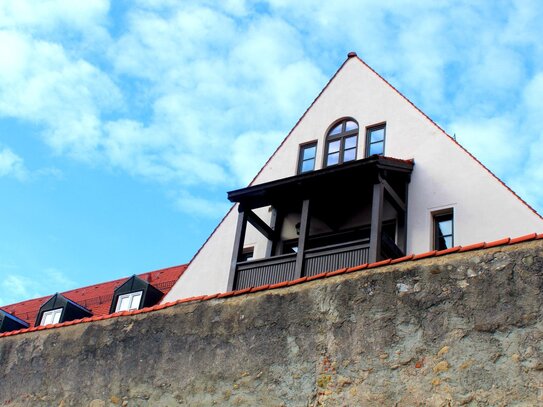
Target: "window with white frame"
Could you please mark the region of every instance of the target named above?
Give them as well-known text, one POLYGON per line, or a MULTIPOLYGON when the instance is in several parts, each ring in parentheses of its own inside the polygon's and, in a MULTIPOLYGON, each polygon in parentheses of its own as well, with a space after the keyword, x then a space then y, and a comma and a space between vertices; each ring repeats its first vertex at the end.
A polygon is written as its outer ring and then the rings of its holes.
POLYGON ((53 310, 44 312, 42 316, 41 323, 40 325, 46 325, 59 323, 62 314, 63 308, 59 308, 53 310))
POLYGON ((136 292, 120 295, 117 302, 116 311, 114 312, 133 310, 139 309, 143 291, 136 292))

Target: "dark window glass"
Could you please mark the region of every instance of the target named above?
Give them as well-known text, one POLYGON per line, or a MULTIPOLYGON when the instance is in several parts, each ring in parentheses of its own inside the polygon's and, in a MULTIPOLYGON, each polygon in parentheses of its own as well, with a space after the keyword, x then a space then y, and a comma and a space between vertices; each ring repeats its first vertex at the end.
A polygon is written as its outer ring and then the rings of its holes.
POLYGON ((355 160, 356 158, 358 135, 359 128, 357 123, 350 119, 345 119, 333 127, 327 135, 327 139, 325 155, 325 166, 329 166, 343 163, 344 162, 355 160))
POLYGON ((298 173, 302 173, 314 170, 315 166, 316 153, 317 149, 317 142, 309 144, 303 145, 300 148, 299 163, 298 169, 298 173))
POLYGON ((241 256, 240 261, 242 262, 250 260, 254 258, 254 248, 252 247, 248 247, 250 248, 244 248, 241 256))
POLYGON ((366 135, 367 139, 366 156, 379 155, 384 155, 385 131, 385 125, 375 127, 369 128, 368 127, 366 135))
POLYGON ((454 243, 454 233, 453 216, 453 212, 451 211, 446 213, 435 214, 433 218, 434 220, 434 249, 438 250, 442 250, 447 249, 453 247, 454 243))

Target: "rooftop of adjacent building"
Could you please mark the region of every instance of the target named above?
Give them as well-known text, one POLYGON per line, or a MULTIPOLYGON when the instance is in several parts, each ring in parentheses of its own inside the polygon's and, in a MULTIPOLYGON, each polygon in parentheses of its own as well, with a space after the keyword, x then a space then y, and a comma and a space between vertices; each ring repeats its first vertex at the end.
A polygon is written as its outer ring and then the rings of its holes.
MULTIPOLYGON (((114 292, 115 289, 126 281, 129 277, 119 279, 62 292, 63 296, 91 311, 94 317, 100 317, 109 314, 114 292)), ((165 294, 169 292, 171 288, 183 273, 188 265, 181 265, 139 274, 138 277, 146 281, 165 294)), ((30 327, 34 327, 36 318, 40 308, 51 296, 45 296, 0 307, 4 311, 28 323, 30 327)))

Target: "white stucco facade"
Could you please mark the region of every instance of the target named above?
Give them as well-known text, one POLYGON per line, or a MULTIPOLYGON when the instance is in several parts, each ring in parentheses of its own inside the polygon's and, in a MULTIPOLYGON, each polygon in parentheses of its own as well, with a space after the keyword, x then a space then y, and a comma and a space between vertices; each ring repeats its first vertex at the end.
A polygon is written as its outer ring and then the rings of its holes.
MULTIPOLYGON (((299 146, 310 141, 317 141, 316 170, 323 167, 326 134, 332 124, 341 118, 351 117, 359 124, 357 159, 364 159, 366 128, 382 123, 386 123, 385 156, 404 159, 414 159, 415 164, 409 187, 407 225, 407 253, 421 253, 432 249, 432 214, 439 210, 452 208, 454 212, 454 245, 463 245, 543 231, 543 219, 428 118, 358 58, 352 57, 346 61, 253 181, 251 186, 295 175, 297 171, 299 146)), ((235 207, 226 216, 193 259, 185 272, 163 301, 170 301, 181 298, 226 291, 232 255, 238 213, 235 207)), ((255 247, 255 258, 263 257, 267 241, 249 225, 244 245, 255 247)), ((266 208, 255 211, 264 221, 268 221, 270 215, 266 208)))

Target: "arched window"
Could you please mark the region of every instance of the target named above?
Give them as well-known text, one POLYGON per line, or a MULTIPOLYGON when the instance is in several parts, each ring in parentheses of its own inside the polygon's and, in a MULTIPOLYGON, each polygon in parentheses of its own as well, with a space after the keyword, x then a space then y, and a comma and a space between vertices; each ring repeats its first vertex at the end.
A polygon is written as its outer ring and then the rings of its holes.
POLYGON ((329 166, 351 161, 356 159, 358 137, 359 129, 358 125, 354 120, 347 118, 335 124, 327 135, 325 157, 325 166, 329 166))

